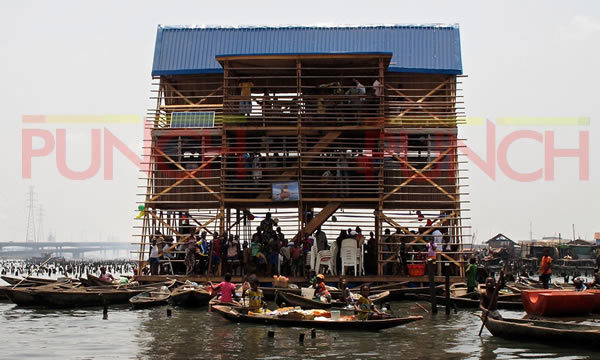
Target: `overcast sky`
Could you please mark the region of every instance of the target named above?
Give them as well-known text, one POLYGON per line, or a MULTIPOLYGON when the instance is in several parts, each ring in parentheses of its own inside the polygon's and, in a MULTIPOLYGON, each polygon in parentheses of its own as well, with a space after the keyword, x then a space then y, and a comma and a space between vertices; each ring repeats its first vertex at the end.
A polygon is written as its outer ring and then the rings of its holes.
MULTIPOLYGON (((146 109, 154 105, 150 100, 152 59, 157 25, 215 25, 416 24, 447 23, 460 25, 463 67, 468 78, 463 79, 463 92, 467 116, 487 118, 494 123, 500 117, 590 117, 590 126, 496 126, 496 148, 508 134, 519 130, 554 131, 556 147, 579 148, 579 132, 590 132, 589 181, 580 181, 578 159, 556 159, 555 180, 524 182, 511 179, 497 164, 495 180, 473 163, 468 164, 468 218, 480 242, 500 232, 516 240, 528 240, 531 222, 534 238, 561 235, 570 239, 574 223, 577 235, 591 240, 595 232, 600 232, 600 202, 598 154, 600 76, 597 69, 600 52, 600 2, 596 1, 458 1, 274 1, 228 1, 220 2, 178 1, 98 1, 94 5, 81 1, 3 1, 0 6, 1 49, 0 64, 3 74, 0 96, 4 117, 0 141, 5 168, 0 197, 0 222, 5 240, 24 241, 26 229, 26 193, 32 184, 45 209, 44 228, 56 234, 59 241, 131 239, 139 183, 137 169, 121 155, 115 155, 114 180, 103 180, 104 163, 96 176, 81 181, 65 179, 57 170, 55 149, 49 156, 32 159, 32 179, 22 179, 21 140, 23 129, 39 128, 56 135, 56 128, 66 128, 67 163, 71 169, 82 170, 89 167, 91 130, 107 128, 131 148, 141 153, 143 130, 142 123, 35 126, 21 124, 22 116, 28 114, 116 114, 144 116, 146 109)), ((508 151, 508 162, 516 171, 529 172, 544 167, 544 145, 532 140, 518 140, 508 151)), ((464 126, 459 135, 467 139, 467 145, 484 158, 487 144, 485 126, 464 126)))

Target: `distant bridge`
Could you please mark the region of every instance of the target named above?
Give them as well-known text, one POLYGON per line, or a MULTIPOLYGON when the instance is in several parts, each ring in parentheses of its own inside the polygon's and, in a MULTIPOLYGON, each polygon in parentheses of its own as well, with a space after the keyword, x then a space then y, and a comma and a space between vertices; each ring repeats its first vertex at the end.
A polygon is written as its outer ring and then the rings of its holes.
POLYGON ((52 253, 53 256, 62 256, 65 254, 71 254, 73 258, 82 258, 86 252, 96 252, 101 251, 107 254, 109 251, 116 252, 120 250, 132 250, 135 248, 130 243, 124 242, 0 242, 0 257, 5 258, 19 258, 41 256, 47 253, 52 253))

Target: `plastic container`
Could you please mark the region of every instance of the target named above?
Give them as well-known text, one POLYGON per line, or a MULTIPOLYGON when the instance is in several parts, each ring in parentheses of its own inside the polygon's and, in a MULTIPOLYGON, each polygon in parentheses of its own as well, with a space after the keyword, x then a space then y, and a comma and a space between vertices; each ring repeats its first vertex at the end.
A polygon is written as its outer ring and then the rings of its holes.
POLYGON ((338 310, 331 310, 330 312, 331 316, 331 320, 335 321, 339 321, 340 319, 340 311, 338 310))
POLYGON ((309 299, 312 299, 314 294, 314 289, 312 288, 301 288, 301 293, 302 297, 309 299))
POLYGON ((424 276, 425 272, 425 264, 409 264, 408 266, 408 270, 409 276, 413 276, 415 277, 420 276, 424 276))

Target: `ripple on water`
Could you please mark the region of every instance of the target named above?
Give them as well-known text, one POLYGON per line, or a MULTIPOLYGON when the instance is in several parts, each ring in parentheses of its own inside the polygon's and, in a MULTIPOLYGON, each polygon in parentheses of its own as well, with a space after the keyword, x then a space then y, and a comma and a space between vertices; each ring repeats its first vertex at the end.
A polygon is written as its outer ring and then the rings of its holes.
MULTIPOLYGON (((564 349, 543 345, 512 342, 492 337, 485 329, 481 337, 477 336, 481 322, 472 312, 462 311, 447 317, 442 313, 433 318, 427 313, 423 321, 379 332, 346 332, 317 330, 317 338, 311 340, 308 329, 251 326, 231 323, 204 309, 193 310, 174 308, 172 317, 166 317, 166 307, 152 309, 131 311, 126 307, 109 308, 108 320, 102 320, 102 310, 97 308, 69 310, 24 309, 2 302, 0 310, 4 320, 0 330, 0 338, 7 340, 0 342, 0 358, 87 359, 116 359, 129 358, 150 359, 211 358, 215 359, 254 358, 267 360, 321 358, 344 359, 416 358, 473 359, 521 359, 548 358, 566 360, 595 358, 593 353, 582 352, 578 349, 564 349), (299 333, 307 334, 303 345, 298 342, 299 333), (275 330, 275 338, 267 338, 267 330, 275 330)), ((394 311, 404 315, 424 315, 413 308, 414 302, 393 303, 394 311)), ((506 312, 506 317, 522 317, 520 312, 506 312)))

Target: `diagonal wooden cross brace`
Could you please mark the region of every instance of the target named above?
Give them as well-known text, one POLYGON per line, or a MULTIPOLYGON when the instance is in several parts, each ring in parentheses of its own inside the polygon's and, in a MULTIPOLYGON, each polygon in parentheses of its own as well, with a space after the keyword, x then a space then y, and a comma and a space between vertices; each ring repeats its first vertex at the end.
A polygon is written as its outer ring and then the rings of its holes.
MULTIPOLYGON (((154 201, 159 197, 165 194, 180 184, 184 181, 189 178, 193 178, 197 172, 209 165, 209 164, 220 156, 219 154, 214 156, 206 162, 202 164, 202 165, 191 172, 186 171, 186 175, 182 178, 177 181, 170 186, 159 193, 153 196, 148 202, 150 202, 154 201)), ((158 150, 157 147, 156 150, 158 150)))
MULTIPOLYGON (((442 153, 431 162, 427 164, 424 168, 419 171, 415 171, 415 173, 401 184, 399 185, 390 192, 385 195, 382 200, 385 200, 418 177, 421 176, 428 178, 421 173, 426 171, 446 156, 449 152, 454 149, 451 147, 442 153)), ((386 152, 394 157, 400 159, 397 154, 390 151, 386 152)))
MULTIPOLYGON (((191 178, 204 188, 219 200, 221 201, 222 197, 211 189, 203 182, 194 175, 191 175, 191 172, 181 166, 178 162, 174 161, 171 157, 166 154, 161 150, 159 148, 155 148, 156 151, 161 155, 166 158, 169 162, 173 163, 176 167, 183 171, 187 176, 191 178)), ((195 170, 196 173, 198 169, 195 170)))

